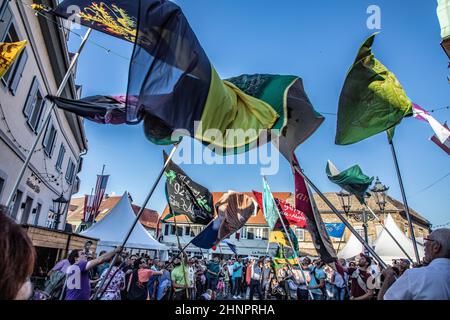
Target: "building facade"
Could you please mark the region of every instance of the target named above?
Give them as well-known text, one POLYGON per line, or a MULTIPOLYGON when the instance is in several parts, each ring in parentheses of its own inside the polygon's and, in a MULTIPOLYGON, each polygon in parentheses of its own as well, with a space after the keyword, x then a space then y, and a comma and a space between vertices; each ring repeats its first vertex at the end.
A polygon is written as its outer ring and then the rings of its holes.
MULTIPOLYGON (((75 233, 82 221, 84 212, 84 196, 79 198, 72 198, 70 202, 69 210, 67 219, 67 223, 71 225, 75 233)), ((157 211, 146 208, 145 207, 144 211, 139 220, 146 230, 156 239, 157 235, 159 234, 157 230, 160 228, 158 221, 160 215, 157 211)), ((99 213, 96 219, 97 222, 103 219, 116 205, 120 200, 122 196, 108 195, 106 194, 101 204, 99 209, 99 213)), ((139 206, 132 204, 132 208, 135 214, 139 213, 140 207, 139 206)))
MULTIPOLYGON (((278 246, 276 243, 269 243, 269 229, 261 209, 259 209, 256 215, 251 217, 243 228, 229 238, 230 242, 236 245, 238 255, 244 257, 250 256, 259 257, 275 253, 278 246)), ((186 216, 176 216, 176 227, 174 218, 170 218, 164 221, 164 217, 170 213, 167 205, 162 216, 162 242, 177 252, 180 244, 182 248, 205 227, 190 223, 186 216)), ((383 222, 390 213, 399 227, 409 236, 409 230, 403 204, 387 195, 385 209, 381 213, 373 195, 367 200, 369 206, 383 222)), ((317 256, 310 233, 305 229, 293 227, 298 240, 300 255, 317 256)), ((431 226, 430 222, 410 208, 415 236, 420 243, 425 236, 429 234, 431 226)), ((215 249, 205 250, 189 245, 186 250, 189 254, 207 256, 222 255, 226 258, 234 254, 226 243, 220 243, 215 249)), ((366 209, 353 197, 348 219, 351 225, 364 237, 363 223, 356 220, 353 216, 363 213, 366 209)), ((314 199, 325 223, 338 223, 342 221, 332 212, 318 195, 314 193, 314 199)), ((374 243, 382 229, 381 223, 372 219, 368 224, 368 233, 369 245, 374 243)), ((350 237, 351 232, 346 228, 342 239, 331 238, 334 247, 337 252, 343 248, 350 237)), ((292 193, 286 192, 273 192, 274 197, 286 201, 294 206, 294 198, 292 193)), ((340 200, 336 193, 324 193, 337 209, 341 210, 340 200)), ((214 202, 218 201, 225 192, 213 192, 214 202)), ((250 192, 246 192, 250 196, 254 195, 250 192)), ((340 212, 345 215, 345 211, 340 212)))
MULTIPOLYGON (((56 18, 49 16, 45 18, 38 15, 26 4, 21 1, 8 1, 0 0, 0 42, 12 42, 27 40, 28 44, 19 57, 0 81, 0 204, 6 204, 22 166, 40 130, 45 130, 33 154, 30 162, 15 194, 13 203, 10 209, 11 216, 19 223, 64 230, 68 205, 58 213, 52 200, 62 197, 69 200, 72 194, 78 192, 79 181, 77 174, 81 169, 81 156, 87 152, 87 143, 82 119, 74 115, 54 108, 51 114, 51 119, 44 128, 44 118, 51 109, 51 104, 44 98, 49 94, 55 94, 68 68, 71 56, 67 47, 67 33, 56 24, 56 18)), ((75 85, 73 73, 61 95, 70 98, 79 98, 81 89, 75 85)), ((33 1, 49 7, 56 6, 56 0, 33 1)))

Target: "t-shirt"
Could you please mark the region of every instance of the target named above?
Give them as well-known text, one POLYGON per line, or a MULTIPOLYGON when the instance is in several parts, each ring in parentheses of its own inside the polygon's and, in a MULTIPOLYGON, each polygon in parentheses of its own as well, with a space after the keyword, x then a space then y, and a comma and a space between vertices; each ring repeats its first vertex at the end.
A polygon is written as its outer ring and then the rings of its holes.
POLYGON ((217 275, 207 272, 207 277, 210 279, 214 279, 219 277, 220 266, 219 263, 217 263, 211 262, 213 263, 209 263, 207 267, 208 270, 217 274, 217 275))
MULTIPOLYGON (((174 284, 185 286, 186 285, 191 286, 191 285, 189 277, 188 267, 187 266, 183 267, 182 263, 180 265, 174 268, 171 273, 171 279, 174 284), (186 271, 183 273, 183 269, 186 271)), ((175 291, 178 292, 184 289, 182 288, 175 288, 175 291)))
POLYGON ((147 283, 152 275, 153 275, 155 271, 150 269, 139 269, 138 272, 138 278, 139 282, 143 283, 147 283))
POLYGON ((242 277, 242 273, 243 267, 242 263, 236 262, 233 265, 233 271, 232 278, 240 278, 242 277))
POLYGON ((67 268, 71 266, 70 262, 66 259, 60 261, 50 270, 53 271, 61 271, 65 273, 67 272, 67 268))
POLYGON ((67 276, 65 300, 89 300, 90 296, 90 290, 89 273, 86 269, 88 261, 84 261, 74 264, 67 268, 67 276))
MULTIPOLYGON (((320 284, 316 281, 324 280, 327 278, 325 271, 323 269, 319 269, 314 267, 310 267, 309 269, 310 273, 310 281, 309 285, 312 287, 319 285, 320 284)), ((321 293, 322 295, 322 290, 319 288, 314 289, 310 290, 312 293, 320 295, 321 293)))

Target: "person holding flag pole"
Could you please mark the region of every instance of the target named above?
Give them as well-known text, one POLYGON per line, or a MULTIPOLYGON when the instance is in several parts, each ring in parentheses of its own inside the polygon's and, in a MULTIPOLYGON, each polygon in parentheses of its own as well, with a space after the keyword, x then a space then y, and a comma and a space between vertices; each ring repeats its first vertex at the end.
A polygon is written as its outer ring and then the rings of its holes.
MULTIPOLYGON (((188 284, 186 275, 187 255, 184 251, 183 251, 181 264, 183 273, 184 283, 187 284, 188 284)), ((179 249, 182 250, 181 244, 178 233, 178 229, 177 224, 176 215, 173 215, 174 218, 175 232, 177 239, 179 249)), ((189 300, 190 298, 189 294, 189 290, 188 286, 185 287, 186 293, 186 299, 189 300)))
MULTIPOLYGON (((118 257, 125 246, 134 228, 138 222, 144 211, 147 204, 154 192, 160 180, 163 175, 165 170, 178 147, 180 143, 176 143, 173 147, 159 174, 147 196, 144 201, 144 202, 139 211, 136 215, 135 219, 123 241, 121 247, 122 250, 115 255, 105 276, 95 292, 92 299, 95 300, 101 299, 101 298, 105 292, 109 285, 104 286, 109 274, 111 271, 118 257), (99 295, 100 288, 105 288, 105 290, 99 295)), ((109 277, 109 283, 112 279, 112 277, 109 277)))
MULTIPOLYGON (((299 262, 299 258, 296 250, 293 244, 289 233, 282 217, 275 203, 271 192, 268 184, 266 176, 263 176, 263 180, 264 190, 265 195, 263 198, 264 213, 268 212, 269 210, 270 209, 266 207, 267 204, 265 200, 269 200, 265 196, 270 196, 272 203, 272 209, 277 213, 281 223, 285 232, 290 245, 293 250, 294 254, 297 264, 300 269, 301 274, 307 285, 309 285, 306 276, 300 263, 299 262)), ((312 300, 314 300, 314 296, 308 288, 308 292, 312 300)))

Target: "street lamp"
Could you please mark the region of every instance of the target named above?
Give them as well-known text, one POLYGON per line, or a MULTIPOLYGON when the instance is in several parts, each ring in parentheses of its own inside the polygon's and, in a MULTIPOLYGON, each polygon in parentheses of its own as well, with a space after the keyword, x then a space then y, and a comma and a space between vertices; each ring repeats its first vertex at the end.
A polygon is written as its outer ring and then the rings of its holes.
POLYGON ((371 190, 372 192, 375 196, 376 201, 380 209, 381 213, 384 213, 386 202, 386 191, 390 188, 383 185, 380 181, 378 177, 377 176, 376 181, 374 186, 371 190))
POLYGON ((68 200, 64 198, 63 194, 61 194, 57 199, 53 199, 53 212, 54 212, 56 216, 54 222, 53 229, 57 229, 60 222, 60 217, 63 213, 65 209, 65 208, 69 201, 68 200))
POLYGON ((341 204, 342 207, 345 213, 348 215, 350 211, 351 205, 351 198, 352 198, 350 193, 343 189, 336 195, 339 197, 341 204))

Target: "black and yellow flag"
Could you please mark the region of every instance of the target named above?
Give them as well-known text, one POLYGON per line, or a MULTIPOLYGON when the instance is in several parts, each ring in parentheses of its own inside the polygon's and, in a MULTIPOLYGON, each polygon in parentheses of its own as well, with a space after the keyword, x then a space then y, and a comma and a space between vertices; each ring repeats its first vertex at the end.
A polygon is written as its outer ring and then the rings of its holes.
POLYGON ((0 78, 4 76, 8 70, 19 56, 25 47, 28 41, 24 40, 23 41, 11 43, 6 43, 0 42, 0 78))

